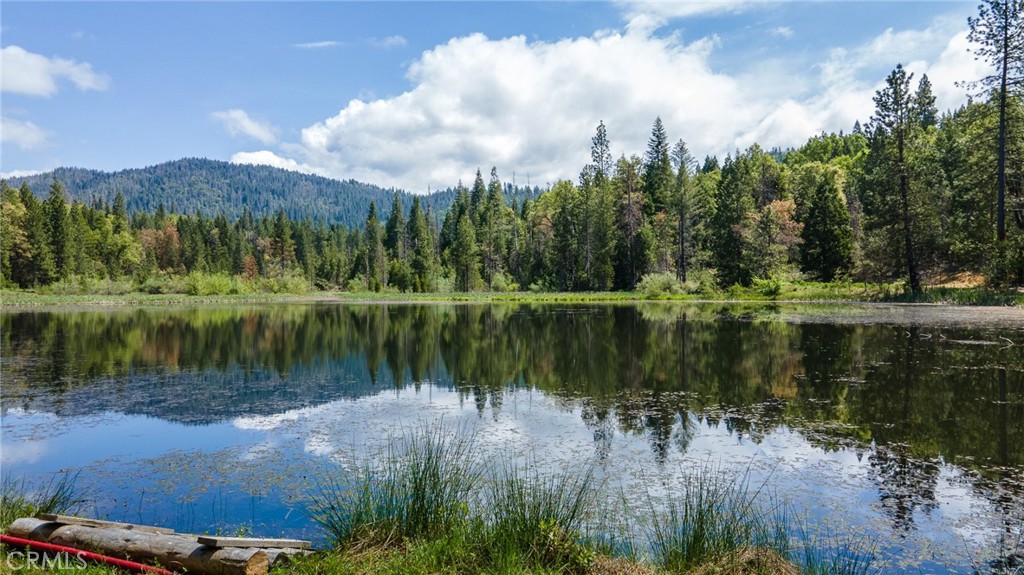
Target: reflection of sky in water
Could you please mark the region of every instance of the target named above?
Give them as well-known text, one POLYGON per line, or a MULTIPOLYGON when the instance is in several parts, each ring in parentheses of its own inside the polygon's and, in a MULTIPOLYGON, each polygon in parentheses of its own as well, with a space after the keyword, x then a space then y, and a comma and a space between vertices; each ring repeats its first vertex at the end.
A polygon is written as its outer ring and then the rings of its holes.
POLYGON ((86 512, 111 519, 162 524, 184 530, 232 531, 245 523, 257 534, 317 537, 300 507, 305 494, 329 461, 348 467, 395 434, 437 421, 476 433, 481 456, 539 462, 552 469, 579 468, 582 461, 592 461, 611 498, 623 492, 637 510, 644 508, 646 493, 655 499, 679 486, 688 471, 707 465, 732 473, 747 472, 752 487, 768 484, 777 497, 792 504, 815 528, 837 534, 864 535, 903 562, 916 557, 926 571, 940 570, 939 565, 979 561, 1000 530, 998 510, 969 487, 957 467, 941 466, 936 487, 937 507, 913 510, 914 531, 897 531, 882 508, 867 449, 825 451, 809 443, 798 431, 782 425, 757 442, 729 431, 724 420, 712 424, 691 414, 687 422, 677 419, 665 457, 660 458, 642 432, 622 432, 612 412, 602 421, 583 416, 583 403, 529 390, 507 391, 481 411, 474 399, 442 385, 425 384, 419 389, 387 390, 355 400, 340 400, 272 415, 241 417, 217 425, 187 426, 152 418, 108 413, 68 418, 11 409, 3 417, 3 448, 0 457, 4 474, 42 476, 61 469, 82 469, 79 482, 91 491, 93 504, 86 512))

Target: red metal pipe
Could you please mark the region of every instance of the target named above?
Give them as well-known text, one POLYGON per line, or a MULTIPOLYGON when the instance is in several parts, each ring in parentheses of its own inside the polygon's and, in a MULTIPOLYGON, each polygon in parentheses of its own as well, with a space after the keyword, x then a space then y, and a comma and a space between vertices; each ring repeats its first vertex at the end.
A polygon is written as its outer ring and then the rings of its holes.
POLYGON ((5 535, 0 535, 0 542, 15 545, 33 547, 48 551, 61 552, 72 554, 77 557, 111 565, 134 571, 163 575, 174 575, 174 573, 168 570, 139 563, 90 552, 70 547, 32 540, 5 535))

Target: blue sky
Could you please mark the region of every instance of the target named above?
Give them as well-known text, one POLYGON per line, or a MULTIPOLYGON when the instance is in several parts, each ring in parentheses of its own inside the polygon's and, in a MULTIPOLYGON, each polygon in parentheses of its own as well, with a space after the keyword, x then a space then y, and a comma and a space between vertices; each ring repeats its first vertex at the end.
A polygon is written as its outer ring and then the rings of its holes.
POLYGON ((725 154, 756 142, 765 147, 798 145, 821 130, 845 130, 871 115, 873 93, 897 62, 932 79, 941 109, 962 104, 966 95, 953 82, 980 76, 984 70, 967 51, 966 19, 975 12, 975 2, 773 2, 740 0, 689 3, 405 2, 2 3, 2 145, 0 173, 11 174, 74 166, 107 170, 140 167, 189 156, 272 165, 422 192, 470 178, 477 167, 496 166, 503 179, 542 185, 576 175, 589 156, 590 139, 599 120, 606 123, 615 155, 642 153, 655 116, 662 116, 671 139, 685 139, 694 155, 725 154))

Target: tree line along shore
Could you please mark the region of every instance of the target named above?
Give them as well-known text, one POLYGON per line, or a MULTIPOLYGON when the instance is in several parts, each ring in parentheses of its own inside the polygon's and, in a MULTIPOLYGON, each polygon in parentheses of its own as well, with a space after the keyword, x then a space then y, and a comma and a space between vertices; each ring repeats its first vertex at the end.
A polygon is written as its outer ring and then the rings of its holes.
MULTIPOLYGON (((766 151, 756 144, 720 158, 693 159, 683 139, 672 143, 659 117, 654 123, 645 155, 612 157, 609 130, 600 122, 592 139, 591 162, 582 168, 577 181, 558 181, 536 197, 507 197, 496 167, 486 180, 479 169, 471 186, 458 183, 454 205, 442 214, 423 208, 417 197, 406 212, 396 193, 388 211, 371 202, 364 226, 357 227, 243 210, 241 216, 172 213, 163 208, 129 213, 120 193, 111 200, 70 201, 62 182, 54 180, 45 199, 23 184, 18 190, 1 183, 0 287, 57 297, 84 294, 104 296, 132 293, 210 295, 328 291, 422 294, 537 292, 619 292, 658 297, 844 299, 1013 303, 1024 276, 1024 138, 1017 127, 1024 119, 1024 104, 1017 92, 996 90, 953 111, 939 114, 927 75, 918 80, 898 65, 875 96, 875 115, 847 133, 820 134, 796 149, 766 151), (949 277, 966 278, 967 289, 925 290, 949 277)), ((17 292, 7 291, 7 300, 19 300, 17 292)))

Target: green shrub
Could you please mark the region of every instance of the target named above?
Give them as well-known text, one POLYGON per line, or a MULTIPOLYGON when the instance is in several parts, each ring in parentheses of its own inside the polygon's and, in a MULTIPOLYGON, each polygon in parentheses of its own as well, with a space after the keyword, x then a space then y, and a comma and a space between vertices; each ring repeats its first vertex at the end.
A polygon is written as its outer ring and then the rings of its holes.
POLYGON ((297 274, 288 274, 278 277, 273 277, 259 278, 256 283, 256 291, 264 293, 277 293, 300 294, 306 293, 309 289, 309 282, 304 276, 297 274))
POLYGON ((637 285, 636 290, 651 298, 660 297, 664 295, 672 295, 684 293, 684 285, 671 273, 651 273, 643 276, 637 285))
POLYGON ((56 295, 125 295, 136 291, 134 283, 129 277, 115 279, 107 278, 100 279, 83 276, 72 276, 40 288, 40 293, 56 295))
POLYGON ((761 295, 769 297, 776 297, 782 292, 782 283, 780 279, 774 276, 767 278, 759 278, 754 280, 754 290, 761 295))
POLYGON ((683 286, 683 291, 692 294, 698 294, 704 297, 712 298, 719 294, 718 282, 716 277, 715 270, 708 268, 704 268, 690 271, 687 275, 687 279, 683 286))
POLYGON ((185 294, 196 296, 225 295, 231 293, 232 283, 231 278, 226 274, 210 274, 193 271, 185 279, 185 294))

